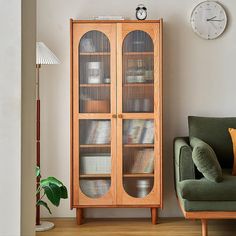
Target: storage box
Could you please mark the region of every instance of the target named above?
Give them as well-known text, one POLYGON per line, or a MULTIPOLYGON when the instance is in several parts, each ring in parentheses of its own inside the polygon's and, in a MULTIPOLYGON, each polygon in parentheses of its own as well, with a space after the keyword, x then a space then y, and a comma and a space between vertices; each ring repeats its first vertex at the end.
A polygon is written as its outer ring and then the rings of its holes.
POLYGON ((80 173, 83 174, 110 174, 111 172, 111 158, 110 154, 105 153, 103 154, 85 154, 80 157, 80 173))
POLYGON ((108 113, 109 111, 109 100, 87 100, 85 101, 84 102, 84 112, 87 113, 108 113))

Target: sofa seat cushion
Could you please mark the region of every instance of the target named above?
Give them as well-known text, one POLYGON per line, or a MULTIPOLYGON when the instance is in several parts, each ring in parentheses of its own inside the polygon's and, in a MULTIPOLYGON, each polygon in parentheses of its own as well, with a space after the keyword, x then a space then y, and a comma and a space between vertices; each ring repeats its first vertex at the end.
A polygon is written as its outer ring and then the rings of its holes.
POLYGON ((183 209, 188 212, 204 211, 220 211, 225 212, 230 211, 228 212, 236 211, 236 201, 191 201, 184 199, 182 199, 179 195, 179 201, 183 209))
POLYGON ((184 199, 191 201, 236 201, 236 176, 232 176, 231 174, 231 170, 223 170, 223 181, 219 183, 215 183, 210 181, 205 178, 204 178, 197 180, 196 179, 192 180, 185 180, 178 183, 178 191, 181 197, 184 199))

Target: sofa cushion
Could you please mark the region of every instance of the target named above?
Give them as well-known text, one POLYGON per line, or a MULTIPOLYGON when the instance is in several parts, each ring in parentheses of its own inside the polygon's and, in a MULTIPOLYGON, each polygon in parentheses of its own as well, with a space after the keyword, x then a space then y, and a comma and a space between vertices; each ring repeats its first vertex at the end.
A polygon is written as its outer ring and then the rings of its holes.
POLYGON ((222 175, 222 170, 215 153, 213 149, 206 143, 199 139, 194 137, 190 138, 190 143, 193 148, 192 154, 192 158, 194 163, 199 171, 202 173, 205 178, 213 182, 220 182, 223 180, 222 175))
POLYGON ((210 181, 205 178, 203 178, 199 180, 186 180, 179 182, 178 187, 178 191, 182 198, 187 200, 194 201, 236 201, 236 176, 232 176, 231 174, 231 170, 224 170, 223 173, 223 181, 219 183, 215 183, 210 181))
POLYGON ((188 212, 205 211, 222 211, 224 212, 228 211, 233 212, 231 211, 236 211, 236 201, 191 201, 184 199, 182 199, 179 195, 179 201, 183 209, 188 212))
POLYGON ((222 168, 233 168, 233 151, 232 142, 227 128, 236 128, 236 118, 219 118, 201 117, 197 117, 191 116, 188 117, 189 129, 189 137, 196 137, 202 140, 207 143, 212 147, 216 154, 220 164, 222 168))

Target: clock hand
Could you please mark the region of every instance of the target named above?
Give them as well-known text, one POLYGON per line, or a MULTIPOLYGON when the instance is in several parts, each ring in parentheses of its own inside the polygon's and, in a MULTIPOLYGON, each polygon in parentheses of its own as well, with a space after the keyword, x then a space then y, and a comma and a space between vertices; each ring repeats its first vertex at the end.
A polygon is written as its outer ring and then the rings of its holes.
POLYGON ((224 21, 224 19, 220 20, 208 20, 211 21, 218 21, 219 22, 224 21))
POLYGON ((217 17, 215 15, 214 17, 207 19, 207 21, 211 21, 212 20, 217 17))

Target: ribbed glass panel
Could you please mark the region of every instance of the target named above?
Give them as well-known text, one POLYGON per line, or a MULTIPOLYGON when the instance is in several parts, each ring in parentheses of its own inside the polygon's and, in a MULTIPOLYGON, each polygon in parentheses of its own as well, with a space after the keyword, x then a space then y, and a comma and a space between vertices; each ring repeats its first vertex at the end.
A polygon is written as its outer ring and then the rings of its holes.
POLYGON ((111 125, 110 120, 97 120, 94 119, 90 120, 79 120, 79 137, 80 141, 79 152, 79 161, 80 187, 81 191, 87 196, 91 198, 99 198, 105 195, 109 190, 111 183, 111 150, 110 146, 111 142, 111 125))
POLYGON ((110 44, 109 40, 106 35, 101 32, 97 31, 90 31, 81 38, 79 46, 79 100, 80 98, 79 111, 81 113, 110 113, 110 84, 111 80, 110 75, 110 44))
POLYGON ((154 60, 153 56, 154 52, 153 43, 151 37, 145 32, 138 30, 128 33, 124 40, 123 47, 123 112, 128 113, 138 113, 142 112, 146 113, 155 111, 154 110, 153 98, 154 94, 154 60))

